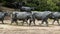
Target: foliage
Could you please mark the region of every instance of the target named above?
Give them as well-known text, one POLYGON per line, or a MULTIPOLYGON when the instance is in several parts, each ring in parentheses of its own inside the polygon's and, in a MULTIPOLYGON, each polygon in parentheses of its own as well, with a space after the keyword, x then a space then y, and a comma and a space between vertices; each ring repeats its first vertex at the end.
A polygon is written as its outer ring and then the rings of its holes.
POLYGON ((41 11, 46 11, 44 10, 51 11, 60 11, 60 0, 0 0, 0 2, 4 3, 5 6, 7 4, 5 3, 11 2, 9 3, 18 2, 24 2, 25 3, 24 6, 36 7, 35 11, 36 10, 41 11))

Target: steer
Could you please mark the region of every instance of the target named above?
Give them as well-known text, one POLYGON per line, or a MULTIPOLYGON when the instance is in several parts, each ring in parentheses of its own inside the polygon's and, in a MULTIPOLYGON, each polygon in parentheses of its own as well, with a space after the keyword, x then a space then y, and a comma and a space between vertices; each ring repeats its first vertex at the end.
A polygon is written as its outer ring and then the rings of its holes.
POLYGON ((0 12, 0 22, 1 20, 3 25, 5 23, 3 22, 6 15, 7 17, 8 15, 8 13, 4 12, 0 12))
POLYGON ((28 22, 27 22, 31 15, 31 13, 29 12, 13 12, 12 17, 11 25, 13 22, 16 22, 17 26, 18 24, 17 20, 22 20, 23 21, 22 25, 23 25, 25 21, 28 25, 28 22))
POLYGON ((35 19, 40 20, 42 20, 42 24, 41 22, 42 25, 45 21, 48 27, 48 21, 47 21, 49 17, 49 16, 53 13, 49 11, 45 11, 43 12, 32 12, 32 17, 30 21, 30 24, 28 25, 31 25, 32 20, 35 25, 35 19))
POLYGON ((59 22, 60 16, 60 12, 53 12, 51 16, 49 16, 51 17, 49 18, 54 20, 52 24, 54 24, 55 21, 57 21, 57 22, 60 26, 59 22))

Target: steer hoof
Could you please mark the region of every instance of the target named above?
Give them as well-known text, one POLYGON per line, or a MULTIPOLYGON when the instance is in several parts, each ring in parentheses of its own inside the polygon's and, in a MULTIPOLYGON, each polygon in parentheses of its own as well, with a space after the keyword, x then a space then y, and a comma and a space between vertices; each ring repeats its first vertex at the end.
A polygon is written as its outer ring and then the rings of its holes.
POLYGON ((30 23, 29 26, 31 25, 30 23))
POLYGON ((39 23, 40 27, 42 24, 39 23))
POLYGON ((17 23, 16 25, 18 25, 17 23))
POLYGON ((53 23, 52 25, 54 25, 53 23))
POLYGON ((33 25, 36 26, 36 24, 33 25))
POLYGON ((23 27, 23 24, 22 25, 23 27))
POLYGON ((48 27, 50 25, 47 24, 46 26, 48 27))
POLYGON ((12 24, 13 23, 9 24, 12 25, 12 24))
POLYGON ((58 24, 59 25, 60 27, 60 24, 58 24))
POLYGON ((3 22, 2 24, 4 24, 3 22))

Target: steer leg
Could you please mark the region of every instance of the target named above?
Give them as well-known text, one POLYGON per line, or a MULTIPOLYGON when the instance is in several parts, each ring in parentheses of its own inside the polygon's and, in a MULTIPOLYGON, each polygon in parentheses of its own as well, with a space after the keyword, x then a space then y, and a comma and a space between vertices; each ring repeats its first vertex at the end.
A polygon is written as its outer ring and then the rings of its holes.
POLYGON ((44 23, 44 20, 42 20, 40 25, 44 23))
POLYGON ((24 25, 24 21, 23 19, 22 25, 24 25))
POLYGON ((15 21, 17 25, 19 24, 17 23, 19 22, 15 21))
POLYGON ((56 20, 54 18, 54 21, 52 22, 52 26, 56 20))
POLYGON ((26 20, 27 26, 28 24, 28 20, 26 20))
POLYGON ((26 22, 28 26, 28 22, 26 20, 26 22))
POLYGON ((31 24, 32 20, 30 20, 29 27, 31 24))
POLYGON ((11 22, 11 26, 14 21, 13 19, 11 22))
POLYGON ((57 19, 57 22, 60 26, 59 22, 59 19, 57 19))
POLYGON ((42 20, 41 24, 45 23, 44 22, 44 20, 42 20))
POLYGON ((48 26, 48 21, 47 20, 45 21, 47 26, 48 26))
POLYGON ((33 21, 34 25, 36 25, 35 22, 35 20, 33 21))
POLYGON ((2 24, 4 24, 3 20, 2 19, 2 24))

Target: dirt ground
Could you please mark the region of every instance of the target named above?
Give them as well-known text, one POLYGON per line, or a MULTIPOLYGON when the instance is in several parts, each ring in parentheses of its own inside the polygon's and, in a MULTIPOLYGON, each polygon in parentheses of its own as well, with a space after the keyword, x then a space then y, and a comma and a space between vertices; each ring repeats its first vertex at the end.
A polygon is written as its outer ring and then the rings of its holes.
MULTIPOLYGON (((17 26, 16 23, 13 23, 12 26, 10 20, 5 20, 4 23, 6 24, 0 24, 0 34, 60 34, 60 27, 57 23, 56 21, 54 25, 52 25, 52 20, 49 20, 49 26, 48 27, 44 25, 46 24, 39 25, 40 22, 41 24, 41 21, 36 21, 36 26, 32 26, 34 25, 33 22, 31 26, 29 26, 25 23, 22 27, 21 25, 21 21, 18 21, 19 23, 17 26)), ((1 23, 1 22, 0 21, 0 23, 1 23)))

